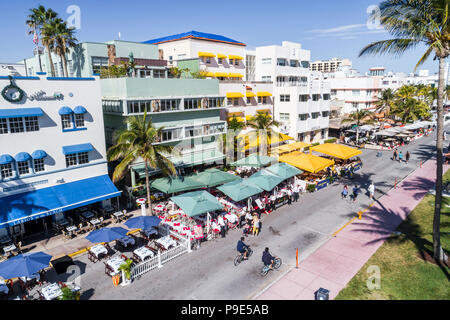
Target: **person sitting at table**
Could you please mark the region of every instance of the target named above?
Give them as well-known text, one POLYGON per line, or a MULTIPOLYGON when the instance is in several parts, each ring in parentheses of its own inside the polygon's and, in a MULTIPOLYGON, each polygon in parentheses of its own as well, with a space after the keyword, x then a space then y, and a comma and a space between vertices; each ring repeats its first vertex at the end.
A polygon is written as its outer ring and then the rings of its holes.
POLYGON ((238 219, 236 215, 232 212, 231 212, 226 215, 228 216, 226 216, 229 223, 234 224, 236 223, 238 219))
POLYGON ((247 222, 247 224, 251 224, 253 219, 253 217, 251 213, 249 212, 247 212, 245 216, 245 218, 247 222))

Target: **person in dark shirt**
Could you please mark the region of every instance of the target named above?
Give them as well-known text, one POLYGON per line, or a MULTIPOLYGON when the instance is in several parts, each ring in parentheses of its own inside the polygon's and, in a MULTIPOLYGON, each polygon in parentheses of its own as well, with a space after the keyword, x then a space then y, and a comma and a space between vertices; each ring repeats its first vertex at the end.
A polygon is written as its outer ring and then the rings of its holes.
POLYGON ((248 244, 247 246, 244 242, 245 238, 243 237, 241 237, 237 244, 237 251, 244 255, 244 259, 247 259, 248 249, 248 244))
POLYGON ((265 266, 270 266, 270 269, 273 269, 274 257, 269 253, 269 249, 270 248, 266 247, 264 252, 263 253, 262 258, 262 262, 263 262, 265 266))

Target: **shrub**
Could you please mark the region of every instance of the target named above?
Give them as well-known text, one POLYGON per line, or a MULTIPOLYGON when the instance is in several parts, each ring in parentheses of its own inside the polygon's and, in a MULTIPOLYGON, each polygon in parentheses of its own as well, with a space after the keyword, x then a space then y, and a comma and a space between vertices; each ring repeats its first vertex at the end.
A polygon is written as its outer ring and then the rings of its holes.
POLYGON ((308 192, 314 192, 316 188, 316 185, 314 184, 308 184, 306 189, 307 189, 308 192))
POLYGON ((330 138, 332 139, 325 140, 324 143, 333 143, 337 141, 337 138, 330 138))

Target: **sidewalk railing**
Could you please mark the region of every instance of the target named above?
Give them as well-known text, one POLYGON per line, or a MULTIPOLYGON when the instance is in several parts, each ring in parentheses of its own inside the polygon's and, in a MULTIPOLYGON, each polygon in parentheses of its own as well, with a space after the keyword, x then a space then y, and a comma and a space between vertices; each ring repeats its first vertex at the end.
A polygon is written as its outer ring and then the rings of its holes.
POLYGON ((152 258, 138 264, 131 269, 131 281, 150 271, 154 269, 162 267, 166 263, 185 253, 191 252, 190 241, 179 235, 169 230, 169 235, 170 235, 178 239, 179 245, 169 250, 162 252, 158 250, 158 255, 152 258))

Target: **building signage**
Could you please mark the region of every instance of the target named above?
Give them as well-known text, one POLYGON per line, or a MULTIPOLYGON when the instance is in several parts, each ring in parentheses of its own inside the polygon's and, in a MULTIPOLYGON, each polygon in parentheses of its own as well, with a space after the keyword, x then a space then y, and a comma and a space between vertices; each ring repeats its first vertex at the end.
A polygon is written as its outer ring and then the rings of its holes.
POLYGON ((37 101, 43 101, 58 100, 62 100, 64 99, 64 95, 63 94, 59 92, 55 92, 52 96, 47 96, 45 91, 41 90, 37 92, 29 95, 27 95, 28 99, 32 101, 36 100, 37 101))
POLYGON ((15 186, 3 188, 3 192, 8 192, 23 189, 36 186, 37 185, 45 184, 48 183, 48 180, 43 180, 34 182, 31 183, 23 184, 15 186))

